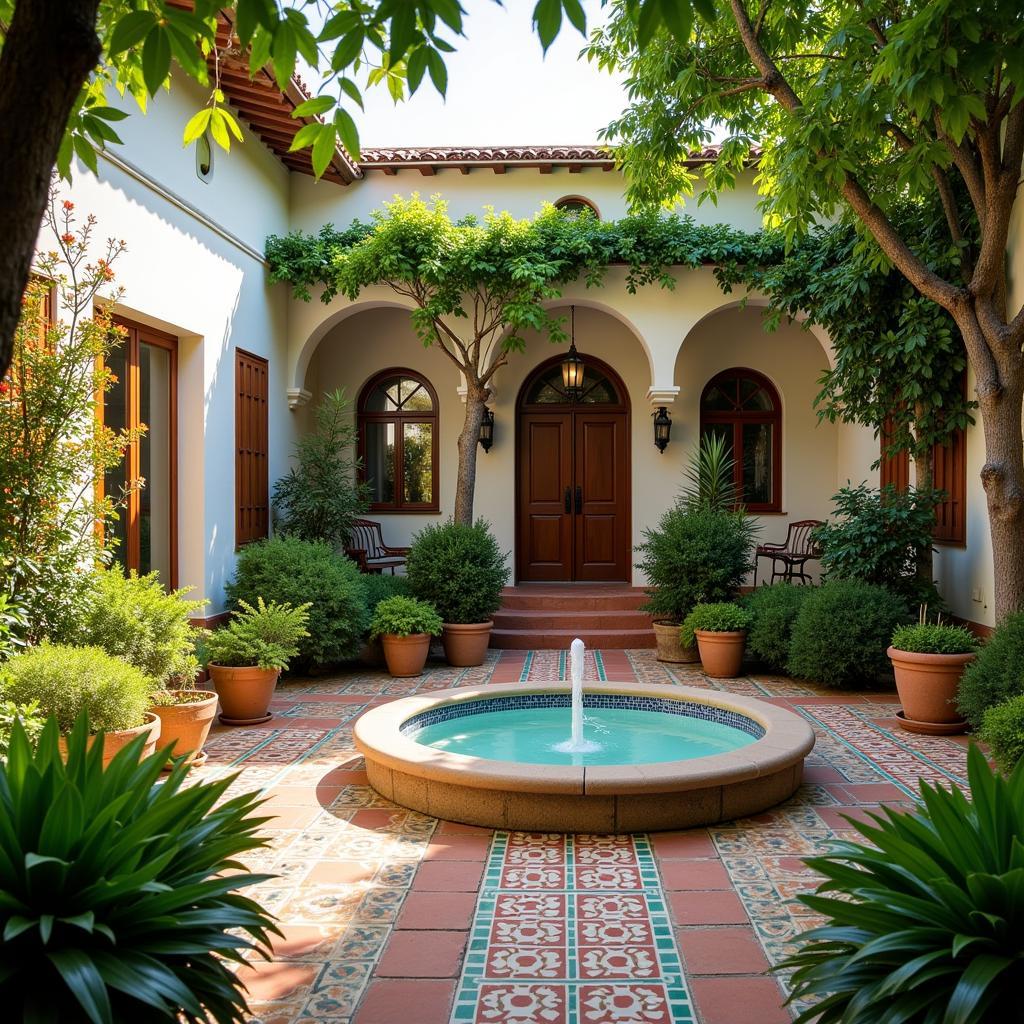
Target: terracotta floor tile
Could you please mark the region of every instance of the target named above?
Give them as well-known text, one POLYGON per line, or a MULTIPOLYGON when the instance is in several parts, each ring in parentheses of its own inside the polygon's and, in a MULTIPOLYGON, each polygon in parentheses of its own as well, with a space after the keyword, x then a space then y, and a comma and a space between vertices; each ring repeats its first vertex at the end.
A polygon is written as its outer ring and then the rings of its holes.
POLYGON ((484 861, 488 855, 492 841, 488 835, 445 834, 435 836, 424 854, 424 861, 484 861))
POLYGON ((718 928, 677 928, 676 935, 683 958, 686 975, 751 974, 767 971, 769 965, 762 948, 750 927, 727 926, 718 928))
POLYGON ((847 782, 846 777, 835 768, 821 765, 805 765, 802 782, 809 785, 820 785, 834 783, 840 784, 847 782))
POLYGON ((732 889, 732 884, 728 872, 719 860, 696 860, 682 861, 664 860, 659 865, 663 884, 666 890, 695 890, 732 889))
POLYGON ((312 807, 298 806, 270 806, 266 812, 274 817, 263 827, 270 830, 287 829, 303 829, 310 825, 322 812, 322 808, 317 805, 312 807))
POLYGON ((285 807, 307 807, 328 806, 341 792, 341 786, 323 785, 317 787, 295 786, 290 785, 271 788, 265 794, 269 799, 264 809, 272 811, 285 807))
POLYGON ((669 902, 677 925, 749 925, 749 919, 741 901, 735 893, 726 891, 679 891, 669 893, 669 902))
POLYGON ((396 923, 397 929, 468 929, 471 924, 477 900, 477 893, 443 892, 418 892, 412 892, 406 897, 396 923))
POLYGON ((325 959, 327 952, 336 940, 343 928, 343 925, 323 925, 317 926, 278 924, 279 929, 284 933, 283 937, 271 936, 271 942, 276 960, 306 960, 325 959))
POLYGON ((435 861, 421 864, 414 878, 412 887, 414 891, 477 892, 482 879, 484 862, 455 862, 435 861))
POLYGON ((365 861, 349 860, 323 860, 314 864, 304 880, 303 884, 353 884, 367 881, 374 876, 377 866, 377 862, 370 860, 365 861))
POLYGON ((279 1000, 300 989, 312 985, 324 964, 320 963, 276 961, 256 961, 246 964, 239 968, 237 976, 246 985, 250 999, 264 1001, 279 1000))
POLYGON ((404 813, 399 807, 383 809, 365 809, 356 811, 349 820, 352 825, 358 828, 372 831, 387 830, 392 825, 396 815, 404 813))
POLYGON ((706 977, 693 979, 690 984, 690 990, 703 1024, 788 1024, 793 1019, 783 1004, 783 997, 777 984, 772 978, 756 977, 741 977, 717 978, 706 977))
POLYGON ((329 787, 333 786, 342 787, 349 785, 368 785, 368 780, 365 770, 352 770, 341 768, 336 768, 326 773, 319 781, 318 786, 324 786, 329 787))
POLYGON ((407 930, 393 932, 376 967, 376 977, 415 978, 455 978, 459 973, 468 936, 466 931, 407 930))
POLYGON ((651 836, 652 849, 660 859, 684 859, 713 858, 717 857, 717 850, 706 829, 697 829, 692 831, 656 833, 651 836))
POLYGON ((825 807, 815 807, 816 811, 828 828, 841 831, 852 829, 846 818, 850 818, 860 821, 870 821, 869 812, 877 813, 879 809, 877 805, 865 806, 839 808, 825 807))
POLYGON ((891 783, 884 782, 880 783, 856 784, 847 784, 841 788, 851 797, 851 802, 861 804, 875 804, 885 801, 903 801, 907 799, 907 794, 901 789, 891 783))
POLYGON ((447 1024, 450 1015, 456 984, 455 980, 379 980, 371 982, 355 1015, 352 1019, 352 1024, 447 1024))
POLYGON ((443 835, 484 835, 488 837, 493 837, 494 830, 490 828, 450 821, 440 820, 437 828, 435 832, 435 837, 443 835))

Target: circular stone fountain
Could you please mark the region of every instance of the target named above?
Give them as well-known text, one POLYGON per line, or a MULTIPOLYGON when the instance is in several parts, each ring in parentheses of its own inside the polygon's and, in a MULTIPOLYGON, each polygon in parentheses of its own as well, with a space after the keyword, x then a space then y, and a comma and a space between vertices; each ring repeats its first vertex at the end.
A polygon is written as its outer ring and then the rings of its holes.
POLYGON ((577 679, 575 716, 570 682, 498 684, 476 689, 452 689, 401 699, 369 711, 355 723, 355 743, 365 758, 369 782, 380 795, 401 805, 439 818, 492 827, 536 831, 607 833, 689 828, 755 814, 790 797, 801 783, 804 759, 815 743, 812 728, 794 713, 753 698, 682 686, 589 682, 583 695, 577 679))

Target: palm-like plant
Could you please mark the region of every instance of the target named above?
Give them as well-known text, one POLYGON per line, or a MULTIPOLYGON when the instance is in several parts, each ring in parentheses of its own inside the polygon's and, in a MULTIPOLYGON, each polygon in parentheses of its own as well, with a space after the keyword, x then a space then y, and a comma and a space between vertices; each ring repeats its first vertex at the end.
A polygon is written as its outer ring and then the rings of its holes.
POLYGON ((805 860, 826 878, 816 894, 800 897, 802 902, 831 921, 801 936, 801 949, 778 966, 780 970, 794 970, 791 1000, 820 999, 797 1018, 798 1024, 814 1020, 824 1024, 987 1024, 1020 1020, 1020 993, 1024 975, 1024 764, 1006 778, 993 773, 979 749, 973 745, 967 756, 971 801, 958 790, 921 784, 922 809, 909 814, 886 809, 884 817, 873 816, 874 824, 850 822, 871 843, 838 842, 830 854, 805 860))
POLYGON ((260 801, 251 793, 219 803, 234 778, 182 787, 189 768, 180 761, 161 785, 158 780, 168 757, 161 752, 139 763, 142 737, 121 750, 103 771, 101 739, 88 750, 89 724, 83 715, 67 739, 67 762, 60 757, 57 722, 49 720, 34 751, 20 724, 13 728, 6 764, 0 764, 0 984, 4 1015, 10 1020, 147 1024, 158 1021, 241 1023, 247 1009, 243 986, 228 966, 231 961, 242 962, 244 951, 265 947, 274 922, 258 904, 237 891, 269 877, 247 873, 235 857, 267 844, 256 832, 265 819, 251 816, 260 801))
POLYGON ((735 462, 732 452, 724 437, 713 433, 705 433, 691 454, 684 472, 684 482, 680 497, 683 504, 692 507, 724 511, 736 509, 740 504, 740 496, 734 477, 735 462))

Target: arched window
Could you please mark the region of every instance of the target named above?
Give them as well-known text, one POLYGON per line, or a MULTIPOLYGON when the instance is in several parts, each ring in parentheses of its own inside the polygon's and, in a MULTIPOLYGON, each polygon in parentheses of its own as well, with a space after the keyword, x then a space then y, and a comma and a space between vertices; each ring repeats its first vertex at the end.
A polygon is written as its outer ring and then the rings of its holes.
POLYGON ((561 361, 556 362, 532 378, 523 397, 523 404, 544 406, 568 404, 585 405, 622 405, 623 400, 615 383, 596 365, 594 360, 584 356, 584 365, 582 389, 578 395, 568 394, 564 386, 561 361))
POLYGON ((766 377, 750 369, 733 368, 717 374, 706 386, 701 397, 700 414, 701 435, 711 433, 723 438, 735 461, 734 478, 745 505, 752 512, 781 512, 781 403, 776 389, 766 377))
POLYGON ((600 214, 595 204, 584 196, 570 195, 559 199, 553 204, 557 210, 576 215, 586 212, 590 213, 595 219, 600 219, 600 214))
POLYGON ((361 477, 370 487, 371 509, 375 511, 410 512, 438 511, 437 437, 438 431, 438 410, 436 394, 425 377, 408 369, 390 369, 377 374, 363 387, 358 404, 359 447, 362 464, 361 477))

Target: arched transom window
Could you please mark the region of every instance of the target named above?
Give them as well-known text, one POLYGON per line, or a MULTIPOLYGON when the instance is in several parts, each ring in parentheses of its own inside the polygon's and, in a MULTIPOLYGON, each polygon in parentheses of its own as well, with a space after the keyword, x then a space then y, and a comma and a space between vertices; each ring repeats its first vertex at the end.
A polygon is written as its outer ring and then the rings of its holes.
POLYGON ((554 405, 565 404, 588 405, 618 405, 622 403, 622 399, 614 382, 596 366, 584 356, 583 383, 581 393, 577 396, 570 394, 564 386, 561 362, 555 363, 538 374, 528 385, 523 400, 525 405, 554 405))
POLYGON ((733 368, 720 373, 710 380, 703 391, 700 408, 701 435, 715 434, 724 440, 734 460, 734 479, 746 507, 753 512, 781 511, 781 404, 777 391, 768 379, 755 371, 743 368, 733 368))
POLYGON ((361 477, 370 487, 371 510, 378 511, 411 512, 434 511, 438 509, 437 450, 438 415, 436 394, 426 378, 412 370, 391 369, 378 374, 365 385, 360 395, 358 410, 359 446, 362 463, 361 477))

